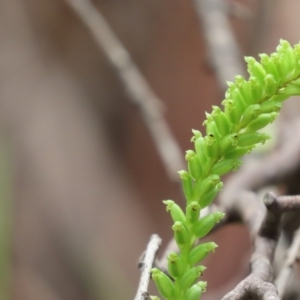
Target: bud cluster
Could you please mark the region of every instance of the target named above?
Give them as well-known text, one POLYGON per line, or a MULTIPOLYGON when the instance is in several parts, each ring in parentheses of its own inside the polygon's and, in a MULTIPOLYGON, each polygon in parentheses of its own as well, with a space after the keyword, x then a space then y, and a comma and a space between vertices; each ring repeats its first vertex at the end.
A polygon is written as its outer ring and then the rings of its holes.
MULTIPOLYGON (((191 140, 194 144, 194 150, 186 151, 187 170, 178 171, 182 184, 184 193, 187 203, 185 213, 173 200, 164 200, 165 203, 174 223, 172 227, 175 239, 180 251, 179 253, 171 252, 168 257, 168 275, 157 269, 152 269, 152 277, 161 295, 168 300, 199 300, 206 287, 206 283, 198 280, 206 268, 198 264, 211 252, 218 246, 212 242, 195 245, 196 241, 207 235, 225 215, 219 212, 200 217, 202 209, 210 205, 224 185, 219 177, 229 172, 237 170, 242 163, 241 158, 252 151, 259 143, 264 144, 270 137, 269 135, 258 131, 274 121, 278 115, 283 101, 293 95, 300 95, 300 43, 292 47, 287 41, 281 40, 276 52, 270 55, 260 54, 260 62, 252 57, 245 57, 249 77, 248 81, 241 76, 236 76, 234 82, 228 82, 228 88, 223 102, 224 110, 214 105, 211 114, 206 113, 206 120, 204 124, 206 128, 206 135, 202 136, 201 132, 193 129, 193 136, 191 140)), ((159 299, 154 295, 151 299, 159 299)))

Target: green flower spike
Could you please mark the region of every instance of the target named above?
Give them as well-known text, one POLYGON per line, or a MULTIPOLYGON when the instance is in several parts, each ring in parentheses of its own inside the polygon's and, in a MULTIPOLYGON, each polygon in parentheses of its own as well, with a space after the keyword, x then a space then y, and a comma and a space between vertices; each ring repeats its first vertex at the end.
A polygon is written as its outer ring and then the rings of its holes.
MULTIPOLYGON (((245 57, 249 74, 248 80, 241 76, 235 76, 235 82, 228 82, 228 88, 225 94, 225 99, 222 103, 224 110, 216 106, 212 106, 212 113, 206 113, 205 129, 206 135, 202 136, 201 131, 193 130, 192 140, 195 149, 186 151, 187 171, 178 171, 187 203, 184 211, 173 200, 164 200, 165 203, 174 223, 172 227, 176 242, 179 247, 179 253, 171 252, 168 257, 168 272, 172 279, 158 269, 152 269, 152 276, 159 291, 165 300, 199 300, 206 287, 206 283, 198 281, 204 270, 205 266, 197 266, 208 254, 216 249, 217 245, 212 242, 197 245, 197 240, 205 237, 224 216, 220 211, 201 217, 201 210, 210 205, 222 188, 223 184, 220 177, 231 171, 235 171, 243 162, 239 159, 249 153, 259 144, 264 144, 266 140, 270 139, 269 135, 258 131, 274 121, 282 106, 283 101, 293 95, 300 95, 300 43, 292 47, 287 41, 281 40, 276 52, 270 55, 260 54, 260 63, 252 57, 245 57)), ((152 296, 151 300, 160 300, 156 297, 152 296)))

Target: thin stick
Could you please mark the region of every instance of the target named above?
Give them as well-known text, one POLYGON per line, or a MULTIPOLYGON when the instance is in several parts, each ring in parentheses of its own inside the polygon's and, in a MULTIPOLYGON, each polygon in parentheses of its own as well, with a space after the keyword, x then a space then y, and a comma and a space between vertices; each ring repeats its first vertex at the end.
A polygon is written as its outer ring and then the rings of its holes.
POLYGON ((242 56, 237 42, 232 31, 226 12, 226 3, 222 0, 194 0, 196 11, 202 23, 206 41, 209 49, 208 52, 210 53, 213 66, 215 69, 217 78, 219 85, 222 89, 222 92, 227 89, 226 81, 233 81, 235 75, 245 75, 245 71, 241 61, 242 56))
POLYGON ((111 64, 117 71, 120 78, 131 101, 138 105, 141 111, 144 120, 150 132, 168 175, 173 181, 178 181, 177 171, 184 168, 183 156, 179 147, 168 125, 163 116, 163 105, 161 101, 153 91, 144 77, 138 68, 134 63, 130 55, 114 33, 105 19, 96 7, 92 4, 90 0, 65 0, 78 15, 90 31, 97 45, 103 50, 111 64))
POLYGON ((285 290, 287 284, 293 269, 298 257, 300 248, 300 229, 299 229, 294 233, 294 238, 292 244, 287 253, 287 256, 285 261, 282 267, 281 271, 278 275, 275 281, 275 284, 277 288, 278 292, 280 298, 284 298, 283 297, 285 290))
POLYGON ((153 265, 156 254, 161 244, 161 239, 158 235, 154 234, 151 237, 146 250, 143 261, 139 264, 139 266, 142 272, 140 279, 139 285, 136 296, 133 300, 146 300, 149 298, 148 289, 149 282, 150 278, 150 271, 153 265))

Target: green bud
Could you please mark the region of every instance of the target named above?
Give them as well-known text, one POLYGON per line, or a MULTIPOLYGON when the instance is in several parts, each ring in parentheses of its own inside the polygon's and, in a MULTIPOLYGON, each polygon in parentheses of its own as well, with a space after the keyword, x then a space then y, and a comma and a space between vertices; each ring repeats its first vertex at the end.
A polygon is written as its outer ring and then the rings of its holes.
POLYGON ((267 96, 270 96, 274 95, 278 87, 278 86, 274 77, 272 74, 267 74, 265 78, 264 77, 265 87, 265 92, 267 96))
POLYGON ((181 179, 183 189, 185 197, 186 197, 187 201, 191 201, 193 197, 193 192, 194 190, 192 180, 190 175, 187 171, 183 170, 179 171, 178 172, 178 173, 181 179))
POLYGON ((259 104, 255 104, 251 105, 246 109, 244 114, 242 118, 240 128, 244 128, 247 124, 256 118, 261 112, 261 108, 259 104))
POLYGON ((266 72, 263 66, 252 57, 245 57, 245 61, 246 61, 248 65, 247 64, 247 69, 250 75, 251 76, 256 77, 262 83, 266 75, 266 72))
POLYGON ((188 260, 189 264, 194 265, 202 261, 210 252, 214 252, 218 245, 213 242, 208 242, 199 245, 192 249, 190 253, 189 252, 188 260))
POLYGON ((192 201, 187 207, 187 213, 186 218, 188 222, 193 223, 194 223, 199 220, 200 212, 200 206, 196 201, 192 201))
POLYGON ((170 212, 172 219, 174 222, 179 221, 185 224, 186 220, 186 219, 185 215, 180 207, 174 201, 170 200, 164 200, 163 203, 166 204, 166 211, 169 212, 170 212))
POLYGON ((285 81, 286 77, 285 71, 283 67, 282 58, 279 53, 272 53, 270 58, 271 60, 274 64, 278 74, 278 82, 277 82, 279 85, 285 81))
POLYGON ((282 103, 278 101, 272 99, 274 98, 272 96, 271 100, 266 101, 262 103, 260 109, 261 107, 261 113, 266 113, 279 112, 282 107, 282 103))
POLYGON ((213 189, 209 192, 200 197, 199 203, 202 209, 210 205, 217 195, 221 190, 223 186, 223 182, 219 182, 214 189, 213 189))
POLYGON ((208 157, 213 158, 217 157, 219 153, 219 144, 216 139, 214 135, 211 133, 209 133, 204 139, 204 145, 205 153, 208 157))
POLYGON ((237 124, 240 120, 242 113, 242 112, 236 105, 232 99, 227 99, 222 102, 223 106, 224 104, 225 110, 225 114, 228 120, 233 124, 237 124))
POLYGON ((179 255, 175 252, 171 252, 168 256, 168 271, 172 278, 177 278, 182 276, 184 270, 184 266, 182 261, 179 255))
POLYGON ((237 170, 242 163, 242 161, 238 159, 223 159, 215 164, 212 168, 211 173, 214 174, 221 176, 231 171, 233 171, 237 170))
POLYGON ((242 95, 245 102, 246 102, 247 106, 254 104, 257 102, 256 99, 253 98, 250 82, 249 81, 245 81, 240 87, 239 89, 241 94, 242 95))
POLYGON ((204 138, 202 137, 197 137, 196 139, 195 137, 194 143, 195 151, 198 157, 201 164, 201 165, 205 165, 204 164, 206 160, 205 148, 204 144, 204 138))
MULTIPOLYGON (((275 120, 278 115, 278 113, 277 113, 273 112, 275 113, 263 114, 259 115, 256 119, 249 123, 247 127, 246 126, 246 131, 249 132, 253 131, 257 131, 263 128, 270 123, 271 123, 275 120)), ((241 136, 240 134, 240 138, 241 140, 241 136)), ((240 147, 240 142, 239 145, 240 147)))
POLYGON ((198 266, 192 268, 185 273, 179 281, 181 290, 184 291, 190 288, 198 279, 202 275, 206 268, 207 267, 202 266, 198 266))
POLYGON ((244 111, 248 105, 247 101, 241 93, 239 88, 237 87, 235 87, 230 93, 228 96, 228 99, 232 99, 237 106, 239 111, 244 111))
POLYGON ((291 83, 292 84, 289 84, 283 89, 282 90, 283 93, 290 96, 297 95, 299 95, 300 93, 300 85, 295 84, 291 83))
POLYGON ((279 74, 277 69, 274 63, 267 54, 259 54, 259 55, 261 59, 261 63, 264 68, 268 74, 272 74, 275 78, 277 83, 278 81, 279 83, 279 74))
POLYGON ((164 273, 160 270, 156 268, 153 268, 151 271, 152 279, 153 279, 155 283, 157 288, 161 295, 167 299, 173 299, 174 295, 174 287, 173 283, 169 277, 164 273))
POLYGON ((237 75, 233 78, 235 78, 235 84, 237 87, 241 87, 244 82, 246 82, 245 78, 244 77, 240 75, 237 75))
POLYGON ((201 238, 205 236, 213 229, 214 225, 220 221, 225 215, 226 214, 219 212, 215 212, 217 213, 210 214, 202 218, 195 224, 194 229, 194 233, 197 238, 201 238))
POLYGON ((284 88, 283 88, 279 90, 279 94, 277 94, 271 97, 270 100, 266 101, 267 102, 271 101, 282 102, 291 96, 287 95, 289 94, 284 93, 284 88))
POLYGON ((249 79, 249 83, 253 100, 254 103, 258 103, 261 99, 263 94, 263 90, 262 86, 263 86, 258 80, 256 77, 251 76, 249 79))
POLYGON ((202 137, 202 135, 200 131, 198 130, 192 129, 193 134, 194 134, 192 138, 191 137, 191 142, 195 142, 196 139, 200 137, 202 137))
POLYGON ((295 45, 293 51, 295 59, 295 72, 296 74, 300 74, 300 45, 299 43, 295 45))
POLYGON ((192 177, 192 178, 196 180, 201 178, 202 173, 202 169, 200 161, 196 153, 192 150, 188 150, 187 149, 185 158, 188 163, 188 166, 189 172, 192 177))
POLYGON ((231 134, 224 137, 221 143, 221 151, 222 153, 226 153, 226 152, 231 150, 231 149, 236 147, 238 143, 239 138, 238 134, 234 133, 235 134, 231 134))
POLYGON ((220 176, 219 176, 215 174, 206 178, 201 182, 199 186, 197 195, 201 198, 202 196, 211 191, 220 183, 220 176))
POLYGON ((234 159, 240 158, 247 154, 248 154, 252 151, 255 146, 252 146, 248 147, 239 147, 232 149, 228 151, 224 154, 224 157, 234 159))
POLYGON ((230 129, 230 123, 227 117, 223 111, 217 106, 212 106, 213 108, 212 114, 211 114, 214 121, 217 127, 218 131, 221 135, 221 136, 225 136, 229 133, 230 129))
POLYGON ((210 116, 212 120, 209 122, 204 121, 206 122, 204 122, 206 127, 206 133, 208 137, 211 134, 215 137, 217 141, 220 141, 222 137, 219 131, 218 130, 216 123, 214 122, 212 117, 210 114, 210 116))
POLYGON ((199 300, 203 292, 205 292, 206 288, 206 282, 205 282, 202 281, 195 284, 190 288, 188 289, 184 295, 184 300, 199 300))
POLYGON ((290 45, 288 41, 281 39, 280 41, 280 45, 276 48, 277 52, 282 56, 283 66, 284 69, 286 74, 286 80, 290 79, 295 73, 295 67, 296 57, 295 57, 293 48, 290 45))
POLYGON ((172 228, 174 232, 174 237, 176 242, 179 247, 183 246, 187 241, 188 243, 189 237, 189 233, 187 229, 182 222, 178 221, 176 221, 172 227, 172 228))
POLYGON ((160 300, 160 298, 156 296, 150 296, 150 299, 153 300, 160 300))
POLYGON ((270 139, 270 137, 269 135, 264 133, 250 132, 246 132, 241 134, 240 133, 238 146, 241 147, 245 147, 252 146, 256 144, 260 143, 264 144, 266 140, 270 139))

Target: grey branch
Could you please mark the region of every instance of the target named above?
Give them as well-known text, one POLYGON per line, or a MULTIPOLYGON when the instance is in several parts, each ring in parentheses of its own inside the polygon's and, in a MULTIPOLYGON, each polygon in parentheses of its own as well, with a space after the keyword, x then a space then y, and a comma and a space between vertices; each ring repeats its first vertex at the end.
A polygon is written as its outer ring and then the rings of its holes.
POLYGON ((134 300, 145 300, 149 298, 148 289, 149 282, 150 278, 150 271, 153 265, 156 254, 161 244, 161 239, 158 235, 154 234, 151 237, 146 249, 143 259, 139 264, 139 267, 142 273, 141 274, 140 281, 136 296, 135 296, 134 300))
POLYGON ((213 66, 215 69, 218 82, 224 92, 227 88, 226 81, 233 80, 235 75, 245 75, 245 71, 241 61, 242 56, 238 45, 231 28, 226 11, 226 3, 222 0, 194 0, 196 11, 202 23, 206 40, 213 66))
POLYGON ((178 144, 175 139, 166 121, 163 116, 163 105, 161 101, 151 88, 146 80, 138 68, 134 63, 130 55, 115 34, 99 10, 92 4, 90 0, 65 0, 79 16, 84 24, 88 27, 97 45, 103 50, 112 66, 116 69, 120 78, 131 101, 138 105, 141 111, 144 120, 149 130, 168 175, 174 181, 178 181, 177 171, 184 168, 184 163, 182 154, 178 144))
POLYGON ((294 238, 292 244, 287 253, 286 259, 279 274, 278 275, 275 281, 275 284, 277 288, 279 296, 282 298, 284 294, 288 281, 289 280, 293 270, 293 268, 297 260, 299 255, 300 245, 300 229, 299 229, 294 233, 294 238))

